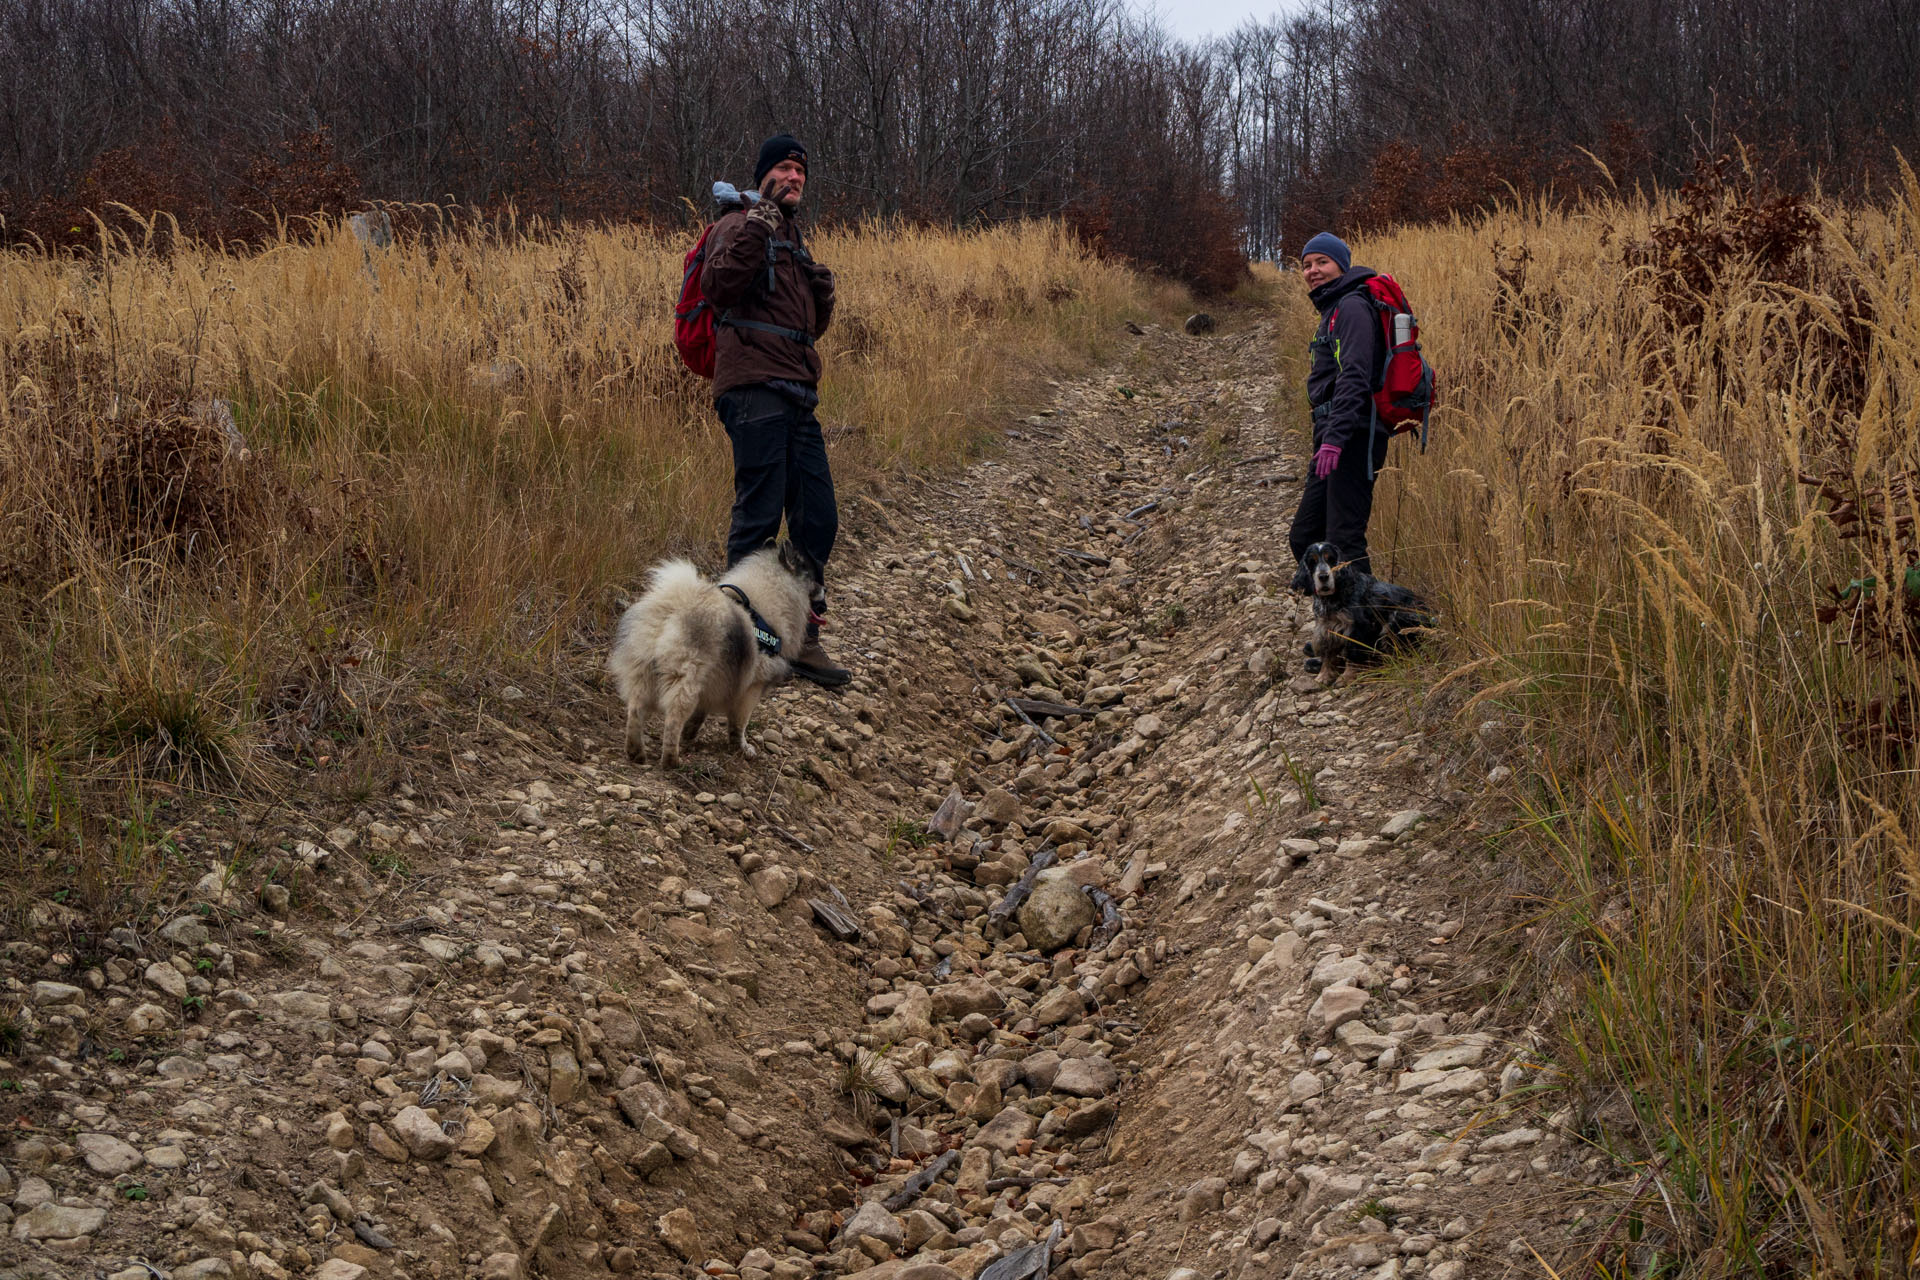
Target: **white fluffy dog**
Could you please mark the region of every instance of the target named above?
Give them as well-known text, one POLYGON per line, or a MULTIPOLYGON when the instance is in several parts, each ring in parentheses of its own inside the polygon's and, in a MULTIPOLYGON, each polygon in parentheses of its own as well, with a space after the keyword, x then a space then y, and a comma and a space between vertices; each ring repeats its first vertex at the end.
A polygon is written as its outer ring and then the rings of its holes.
POLYGON ((627 708, 627 755, 637 762, 646 756, 646 722, 657 712, 661 718, 660 766, 677 766, 682 748, 692 743, 708 713, 726 713, 734 749, 753 754, 745 739, 749 719, 767 688, 789 678, 788 659, 804 645, 814 575, 806 556, 787 542, 747 556, 716 583, 704 578, 691 562, 677 558, 654 567, 647 591, 622 615, 607 665, 627 708), (779 642, 779 657, 758 641, 756 617, 779 642))

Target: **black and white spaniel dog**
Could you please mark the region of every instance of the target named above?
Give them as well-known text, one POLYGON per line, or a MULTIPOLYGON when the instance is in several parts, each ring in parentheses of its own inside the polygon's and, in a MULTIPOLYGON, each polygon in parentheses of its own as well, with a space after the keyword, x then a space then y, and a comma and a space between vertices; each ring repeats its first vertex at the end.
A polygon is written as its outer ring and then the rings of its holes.
POLYGON ((1335 674, 1345 662, 1365 664, 1378 661, 1387 652, 1413 642, 1419 632, 1432 627, 1436 619, 1423 600, 1407 588, 1388 583, 1342 563, 1338 547, 1324 541, 1307 547, 1291 584, 1293 590, 1313 596, 1313 624, 1304 648, 1306 672, 1319 673, 1324 665, 1335 674))

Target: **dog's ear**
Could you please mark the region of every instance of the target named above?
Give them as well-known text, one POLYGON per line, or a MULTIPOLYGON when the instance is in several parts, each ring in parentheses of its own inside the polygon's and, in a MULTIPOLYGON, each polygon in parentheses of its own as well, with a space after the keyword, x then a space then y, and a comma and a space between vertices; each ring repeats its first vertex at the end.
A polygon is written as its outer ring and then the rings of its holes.
POLYGON ((778 543, 779 562, 785 570, 797 576, 810 574, 811 570, 810 558, 790 540, 784 540, 778 543))
POLYGON ((1297 594, 1310 594, 1312 589, 1311 574, 1304 558, 1298 563, 1289 588, 1297 594))

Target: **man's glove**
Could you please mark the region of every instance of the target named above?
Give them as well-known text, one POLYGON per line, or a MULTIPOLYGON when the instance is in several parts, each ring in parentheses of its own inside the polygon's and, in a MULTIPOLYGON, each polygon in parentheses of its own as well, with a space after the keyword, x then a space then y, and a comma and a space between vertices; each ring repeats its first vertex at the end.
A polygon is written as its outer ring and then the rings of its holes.
POLYGON ((748 219, 760 221, 773 231, 777 231, 781 225, 782 212, 776 203, 769 199, 761 199, 749 207, 746 215, 748 219))
POLYGON ((1313 474, 1316 478, 1324 480, 1337 468, 1343 447, 1330 444, 1322 444, 1316 452, 1312 461, 1313 474))

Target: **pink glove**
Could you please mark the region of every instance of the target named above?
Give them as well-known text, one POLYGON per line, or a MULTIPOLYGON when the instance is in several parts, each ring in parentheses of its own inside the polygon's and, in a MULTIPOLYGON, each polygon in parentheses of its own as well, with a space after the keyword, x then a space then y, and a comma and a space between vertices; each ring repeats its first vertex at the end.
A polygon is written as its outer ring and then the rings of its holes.
POLYGON ((1342 446, 1324 444, 1319 447, 1312 461, 1313 472, 1316 478, 1325 479, 1336 469, 1342 452, 1342 446))

